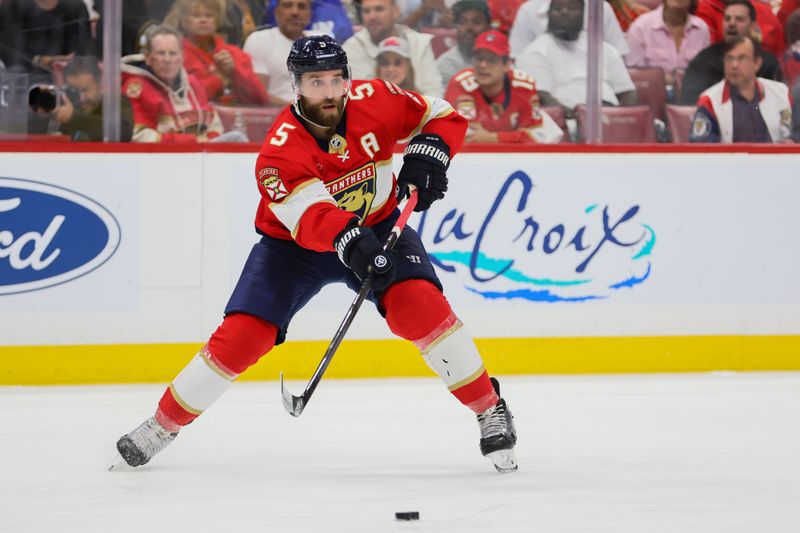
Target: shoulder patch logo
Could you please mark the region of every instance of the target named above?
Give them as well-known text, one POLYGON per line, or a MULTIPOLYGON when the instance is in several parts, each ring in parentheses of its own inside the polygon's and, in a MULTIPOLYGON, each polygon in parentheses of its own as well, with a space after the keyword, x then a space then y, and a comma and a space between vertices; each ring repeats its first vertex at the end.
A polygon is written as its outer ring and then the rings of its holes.
POLYGON ((477 116, 477 112, 475 100, 471 96, 462 95, 456 99, 455 108, 457 113, 467 120, 476 120, 477 116))
POLYGON ((133 98, 135 99, 140 97, 142 90, 142 82, 138 80, 133 80, 127 85, 126 90, 126 96, 129 98, 133 98))
POLYGON ((265 167, 260 170, 258 176, 259 180, 265 177, 266 176, 278 176, 278 169, 274 167, 265 167))
MULTIPOLYGON (((261 180, 261 183, 271 200, 278 201, 289 195, 288 192, 281 180, 277 175, 268 175, 261 180)), ((261 174, 265 170, 271 170, 267 168, 258 173, 261 174)))
POLYGON ((710 122, 706 116, 699 114, 695 119, 692 126, 692 132, 693 136, 697 137, 701 137, 709 134, 711 130, 711 126, 710 122))
POLYGON ((791 109, 784 109, 780 111, 780 116, 781 126, 791 129, 792 123, 792 113, 791 109))

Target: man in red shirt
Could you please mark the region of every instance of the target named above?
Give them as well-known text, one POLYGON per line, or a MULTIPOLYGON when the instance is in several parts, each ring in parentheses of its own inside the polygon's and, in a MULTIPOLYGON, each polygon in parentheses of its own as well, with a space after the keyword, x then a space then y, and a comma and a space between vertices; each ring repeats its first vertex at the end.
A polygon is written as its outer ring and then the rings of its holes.
POLYGON ((133 113, 134 127, 132 141, 137 142, 206 142, 219 137, 223 132, 223 127, 217 112, 209 105, 203 86, 185 71, 179 33, 170 27, 161 25, 151 27, 146 34, 146 44, 144 56, 134 55, 123 58, 121 67, 123 76, 122 92, 130 101, 133 113))
POLYGON ((462 70, 451 79, 444 98, 452 104, 458 113, 470 122, 470 130, 466 138, 466 142, 547 143, 558 143, 563 136, 563 132, 541 108, 534 81, 527 73, 511 68, 509 42, 506 35, 496 30, 489 30, 479 35, 476 39, 473 51, 473 67, 462 70))
POLYGON ((395 334, 414 343, 431 369, 441 377, 452 394, 476 414, 481 432, 480 449, 502 473, 518 469, 513 449, 516 439, 511 413, 499 393, 498 381, 489 378, 477 348, 442 293, 442 288, 417 232, 406 226, 390 255, 381 245, 398 216, 396 190, 402 198, 410 186, 418 190, 417 210, 424 210, 446 193, 449 160, 461 147, 467 124, 444 100, 407 91, 382 80, 352 82, 346 54, 329 36, 309 36, 295 40, 287 61, 296 98, 277 118, 257 158, 255 176, 261 199, 254 222, 262 238, 254 247, 225 310, 225 320, 202 349, 164 392, 155 415, 118 441, 117 449, 128 466, 142 466, 174 439, 179 430, 212 405, 240 374, 285 338, 292 317, 324 286, 339 281, 357 290, 370 270, 376 275, 368 298, 374 302, 395 334), (410 140, 396 181, 391 166, 396 142, 410 140))
MULTIPOLYGON (((769 2, 764 2, 760 0, 751 0, 755 16, 750 18, 755 21, 753 32, 753 37, 760 41, 763 48, 777 57, 781 55, 785 47, 784 34, 782 24, 773 12, 769 2)), ((695 15, 703 19, 709 27, 711 44, 720 42, 724 39, 727 31, 724 19, 725 8, 730 2, 726 0, 700 0, 695 15)))

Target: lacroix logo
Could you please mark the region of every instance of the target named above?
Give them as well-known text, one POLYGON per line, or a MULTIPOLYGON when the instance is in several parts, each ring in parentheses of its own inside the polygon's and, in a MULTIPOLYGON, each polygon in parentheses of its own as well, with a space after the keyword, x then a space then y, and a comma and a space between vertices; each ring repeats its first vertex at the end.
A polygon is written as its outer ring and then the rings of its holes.
POLYGON ((70 281, 87 274, 104 264, 116 251, 120 242, 120 227, 112 213, 92 199, 73 191, 44 183, 19 179, 0 177, 0 296, 41 289, 70 281))

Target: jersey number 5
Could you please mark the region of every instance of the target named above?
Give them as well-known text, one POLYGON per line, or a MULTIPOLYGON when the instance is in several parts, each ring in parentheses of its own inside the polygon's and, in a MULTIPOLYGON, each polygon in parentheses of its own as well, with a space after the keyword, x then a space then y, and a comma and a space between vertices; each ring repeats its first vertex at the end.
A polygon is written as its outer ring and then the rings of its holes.
POLYGON ((277 129, 274 136, 269 141, 271 145, 278 146, 282 146, 288 139, 288 130, 292 130, 296 128, 296 127, 288 123, 284 122, 277 129))

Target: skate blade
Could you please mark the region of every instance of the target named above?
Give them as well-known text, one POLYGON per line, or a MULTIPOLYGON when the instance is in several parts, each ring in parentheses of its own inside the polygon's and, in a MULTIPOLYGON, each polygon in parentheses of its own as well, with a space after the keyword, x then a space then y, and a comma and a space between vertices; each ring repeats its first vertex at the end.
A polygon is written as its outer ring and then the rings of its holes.
POLYGON ((488 454, 487 456, 491 461, 499 473, 508 473, 518 471, 518 466, 515 453, 513 449, 508 449, 506 450, 499 450, 488 454))

